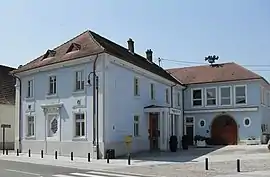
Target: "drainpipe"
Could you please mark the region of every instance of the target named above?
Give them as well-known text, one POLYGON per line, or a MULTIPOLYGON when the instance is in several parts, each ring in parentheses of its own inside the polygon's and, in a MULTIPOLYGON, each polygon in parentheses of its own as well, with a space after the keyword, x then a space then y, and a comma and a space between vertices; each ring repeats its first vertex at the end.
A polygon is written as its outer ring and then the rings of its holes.
MULTIPOLYGON (((92 70, 93 76, 93 145, 96 145, 97 157, 98 160, 99 158, 99 137, 96 137, 96 130, 97 132, 99 131, 98 127, 99 127, 98 123, 96 120, 97 116, 96 115, 96 109, 98 109, 98 105, 96 105, 96 78, 97 80, 96 75, 96 65, 98 58, 99 53, 98 55, 97 53, 95 60, 94 58, 93 68, 93 72, 92 70), (96 121, 97 122, 97 126, 96 123, 96 121)), ((98 133, 97 134, 98 136, 98 133)))
POLYGON ((185 102, 184 95, 184 91, 188 88, 186 84, 185 87, 182 91, 182 111, 183 125, 182 124, 183 132, 183 136, 185 132, 184 128, 185 130, 185 123, 184 116, 184 112, 185 106, 184 108, 185 103, 184 100, 185 102))
MULTIPOLYGON (((174 105, 173 104, 173 87, 174 87, 178 84, 175 84, 171 86, 171 107, 172 109, 174 105)), ((172 114, 170 115, 171 119, 171 135, 173 135, 173 116, 175 115, 172 114)))
MULTIPOLYGON (((22 110, 21 112, 22 108, 22 98, 21 100, 22 96, 21 98, 22 88, 22 84, 21 79, 17 76, 13 74, 10 74, 16 79, 18 79, 20 86, 19 95, 20 93, 19 100, 19 108, 18 106, 19 112, 19 151, 21 154, 22 150, 21 137, 22 137, 21 133, 22 123, 22 116, 21 118, 22 110)), ((15 97, 16 99, 16 95, 15 93, 15 97)), ((16 91, 15 92, 16 94, 16 91)))

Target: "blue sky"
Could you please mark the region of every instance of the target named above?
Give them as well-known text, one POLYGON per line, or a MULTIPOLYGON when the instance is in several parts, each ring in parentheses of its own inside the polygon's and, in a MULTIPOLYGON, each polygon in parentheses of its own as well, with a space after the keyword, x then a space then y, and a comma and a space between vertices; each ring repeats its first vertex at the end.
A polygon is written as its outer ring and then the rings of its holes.
POLYGON ((220 57, 219 62, 228 62, 233 61, 246 66, 262 75, 270 80, 270 0, 172 0, 168 1, 162 0, 138 0, 134 1, 128 0, 81 0, 77 1, 69 0, 52 0, 42 1, 30 0, 26 1, 22 0, 10 0, 8 1, 2 1, 0 7, 0 18, 1 30, 0 34, 1 44, 0 42, 1 54, 0 63, 6 65, 16 67, 29 61, 43 54, 47 49, 51 49, 88 29, 92 30, 122 45, 126 46, 126 41, 130 36, 135 42, 135 51, 141 55, 145 55, 145 50, 149 48, 153 50, 155 59, 159 57, 166 59, 162 61, 162 66, 166 68, 171 67, 181 67, 204 63, 204 56, 215 54, 220 57), (167 60, 178 60, 173 62, 167 60), (260 65, 255 68, 254 65, 260 65))

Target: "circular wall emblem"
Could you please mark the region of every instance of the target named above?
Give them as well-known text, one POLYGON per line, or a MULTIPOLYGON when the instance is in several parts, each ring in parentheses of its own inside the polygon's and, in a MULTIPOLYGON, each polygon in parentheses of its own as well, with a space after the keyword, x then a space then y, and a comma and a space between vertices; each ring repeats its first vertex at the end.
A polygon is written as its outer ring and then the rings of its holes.
POLYGON ((54 119, 51 123, 51 131, 55 134, 57 132, 58 128, 58 123, 57 119, 54 119))

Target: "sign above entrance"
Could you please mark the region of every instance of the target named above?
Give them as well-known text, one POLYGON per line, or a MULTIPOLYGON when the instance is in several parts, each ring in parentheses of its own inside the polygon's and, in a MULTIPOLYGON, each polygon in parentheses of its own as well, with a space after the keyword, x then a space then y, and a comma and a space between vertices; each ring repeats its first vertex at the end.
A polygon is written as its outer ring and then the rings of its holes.
POLYGON ((11 125, 9 124, 1 124, 1 128, 11 128, 11 125))
POLYGON ((181 115, 181 110, 173 108, 170 108, 170 114, 181 115))

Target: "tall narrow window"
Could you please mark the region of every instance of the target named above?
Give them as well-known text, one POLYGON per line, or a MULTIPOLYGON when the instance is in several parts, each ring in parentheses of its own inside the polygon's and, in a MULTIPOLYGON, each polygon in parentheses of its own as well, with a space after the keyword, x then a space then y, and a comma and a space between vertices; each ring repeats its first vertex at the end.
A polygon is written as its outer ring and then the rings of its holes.
POLYGON ((216 95, 217 91, 216 93, 216 88, 206 88, 206 105, 209 106, 215 106, 217 104, 217 100, 215 99, 217 99, 216 95))
POLYGON ((34 120, 34 116, 28 116, 27 119, 27 137, 31 137, 35 136, 35 127, 34 120))
POLYGON ((168 87, 165 91, 165 97, 166 103, 169 103, 169 91, 168 87))
POLYGON ((139 79, 138 78, 134 78, 134 94, 135 96, 139 96, 139 79))
POLYGON ((49 94, 51 94, 49 95, 56 94, 56 76, 50 76, 49 79, 49 94))
POLYGON ((177 94, 177 106, 178 106, 182 105, 180 104, 181 100, 181 95, 179 91, 177 94))
POLYGON ((76 71, 75 76, 76 78, 76 82, 75 80, 76 83, 75 88, 76 91, 84 90, 84 72, 82 71, 76 71))
POLYGON ((75 137, 84 137, 85 135, 85 115, 82 113, 77 113, 79 114, 75 114, 75 137))
POLYGON ((223 86, 225 87, 220 87, 220 105, 224 106, 229 105, 231 105, 231 87, 229 86, 223 86))
POLYGON ((139 136, 139 116, 135 115, 137 116, 134 116, 134 128, 133 129, 134 133, 133 133, 135 137, 139 136))
POLYGON ((197 106, 202 106, 202 89, 193 89, 192 92, 192 105, 196 107, 197 106))
POLYGON ((248 103, 246 101, 247 98, 245 97, 247 97, 246 92, 246 86, 235 86, 235 104, 244 104, 248 103))
POLYGON ((27 83, 28 88, 27 89, 27 98, 32 98, 33 96, 33 80, 29 80, 27 83))
POLYGON ((150 94, 151 100, 154 100, 155 98, 155 90, 154 85, 152 82, 150 85, 150 94))

